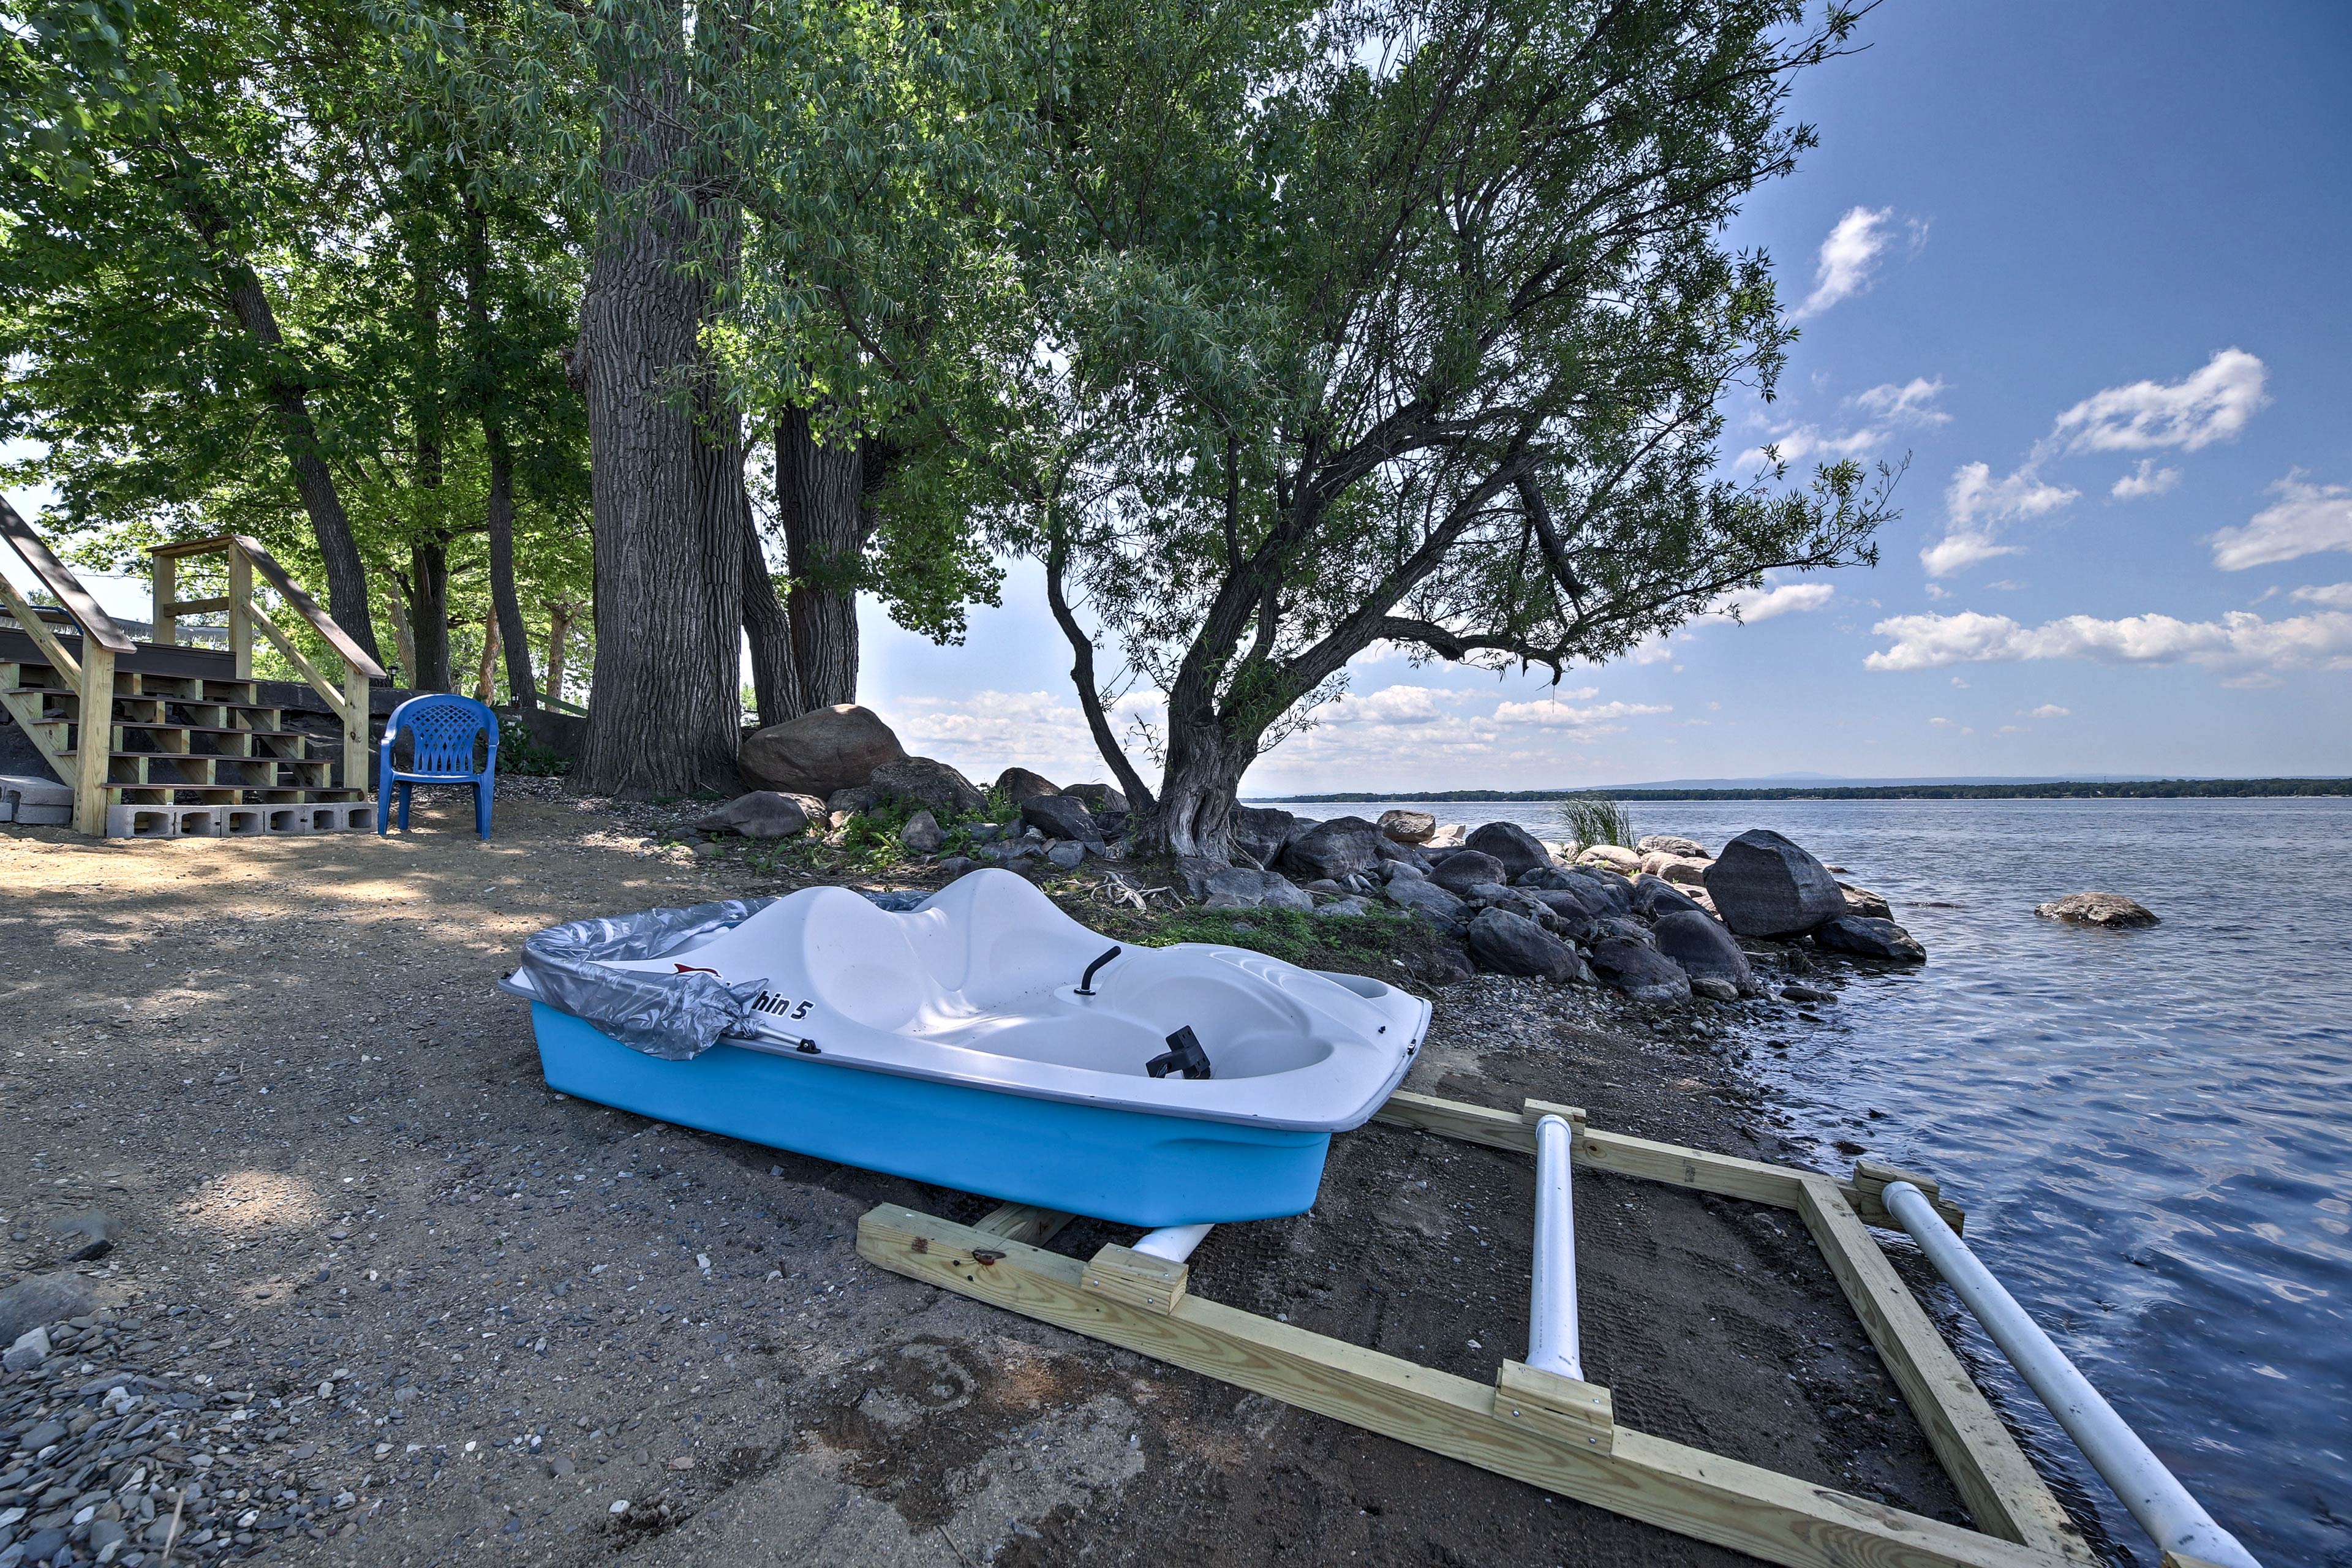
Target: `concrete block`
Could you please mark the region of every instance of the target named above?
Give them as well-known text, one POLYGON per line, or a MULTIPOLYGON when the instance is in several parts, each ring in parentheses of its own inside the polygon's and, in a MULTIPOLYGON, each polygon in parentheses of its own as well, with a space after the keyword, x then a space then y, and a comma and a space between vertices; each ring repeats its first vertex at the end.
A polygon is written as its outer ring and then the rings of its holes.
POLYGON ((294 805, 269 805, 262 808, 266 833, 272 835, 302 835, 310 832, 309 807, 294 805))
POLYGON ((70 787, 49 777, 0 773, 0 821, 30 826, 68 826, 71 821, 72 793, 70 787))
POLYGON ((313 806, 313 832, 373 831, 374 824, 374 805, 370 802, 320 804, 313 806))
POLYGON ((180 812, 174 807, 158 805, 110 805, 107 814, 107 837, 131 838, 172 838, 180 836, 180 812))
POLYGON ((268 834, 268 812, 265 806, 222 806, 222 836, 232 837, 261 837, 268 834))
POLYGON ((225 816, 227 808, 220 806, 173 807, 179 817, 178 836, 184 837, 226 837, 225 816))

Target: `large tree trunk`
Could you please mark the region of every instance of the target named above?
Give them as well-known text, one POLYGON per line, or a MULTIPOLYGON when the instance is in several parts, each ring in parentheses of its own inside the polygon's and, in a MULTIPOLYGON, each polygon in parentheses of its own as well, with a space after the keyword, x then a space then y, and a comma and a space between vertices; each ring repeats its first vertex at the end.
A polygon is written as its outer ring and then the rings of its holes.
POLYGON ((805 410, 790 409, 775 429, 777 495, 793 586, 788 599, 793 659, 799 682, 803 710, 856 700, 859 657, 855 596, 865 542, 864 466, 857 441, 845 437, 819 445, 805 410))
POLYGON ((409 689, 416 689, 417 650, 409 610, 401 585, 401 574, 395 570, 386 574, 383 584, 399 664, 398 683, 409 689))
POLYGON ((1233 850, 1233 814, 1242 776, 1255 755, 1255 743, 1237 739, 1212 713, 1182 718, 1171 710, 1168 725, 1166 763, 1157 806, 1146 828, 1147 842, 1171 854, 1229 862, 1233 850))
POLYGON ((547 665, 547 693, 551 701, 565 702, 569 647, 576 605, 569 602, 552 601, 546 605, 550 616, 547 665))
POLYGON ((411 563, 404 586, 410 612, 415 662, 411 670, 412 689, 420 691, 454 691, 450 650, 447 591, 448 580, 447 552, 444 541, 428 537, 411 543, 411 563))
MULTIPOLYGON (((597 665, 580 781, 590 791, 635 798, 738 787, 742 548, 738 521, 703 504, 695 416, 683 396, 694 384, 704 289, 681 272, 692 235, 665 197, 644 202, 645 187, 677 166, 685 138, 675 121, 676 84, 657 68, 618 82, 605 111, 605 185, 623 216, 608 218, 591 270, 575 364, 584 382, 591 438, 597 665)), ((668 10, 662 27, 682 31, 681 16, 668 10)))

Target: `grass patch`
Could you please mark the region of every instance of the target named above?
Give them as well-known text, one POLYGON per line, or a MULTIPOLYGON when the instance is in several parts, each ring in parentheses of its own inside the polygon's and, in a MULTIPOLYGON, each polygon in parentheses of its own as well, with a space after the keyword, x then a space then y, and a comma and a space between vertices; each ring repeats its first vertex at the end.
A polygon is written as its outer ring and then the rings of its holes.
POLYGON ((1629 812, 1617 801, 1599 795, 1583 795, 1566 797, 1557 805, 1561 831, 1581 847, 1606 844, 1632 849, 1635 841, 1629 812))
POLYGON ((1150 947, 1195 942, 1243 947, 1307 968, 1360 973, 1394 983, 1401 970, 1415 971, 1420 959, 1442 940, 1429 925, 1408 915, 1378 910, 1359 916, 1314 916, 1290 910, 1209 910, 1191 908, 1169 913, 1108 912, 1089 907, 1079 918, 1116 941, 1150 947))

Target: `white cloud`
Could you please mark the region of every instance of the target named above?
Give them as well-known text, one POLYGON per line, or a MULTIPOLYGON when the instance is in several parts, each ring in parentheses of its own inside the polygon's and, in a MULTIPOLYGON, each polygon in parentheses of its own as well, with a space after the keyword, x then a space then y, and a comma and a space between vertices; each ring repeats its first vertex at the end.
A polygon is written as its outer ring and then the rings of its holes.
POLYGON ((1433 688, 1393 685, 1366 695, 1344 694, 1318 713, 1318 722, 1335 724, 1367 723, 1412 726, 1440 722, 1446 717, 1436 702, 1444 693, 1433 688))
POLYGON ((1628 718, 1667 714, 1673 710, 1670 705, 1634 704, 1618 700, 1590 707, 1577 707, 1551 700, 1499 703, 1493 716, 1496 721, 1507 724, 1528 724, 1588 731, 1601 727, 1601 732, 1611 732, 1622 727, 1614 721, 1628 718))
MULTIPOLYGON (((983 691, 955 697, 900 697, 892 702, 889 718, 908 751, 949 763, 984 786, 1005 766, 1016 764, 1033 769, 1059 783, 1108 779, 1111 775, 1073 699, 1064 693, 983 691)), ((1131 718, 1157 721, 1165 700, 1157 691, 1131 693, 1112 708, 1113 731, 1125 740, 1131 718)), ((1139 749, 1129 752, 1150 774, 1139 749)))
POLYGON ((2056 704, 2044 704, 2031 710, 2024 716, 2039 720, 2049 720, 2071 716, 2071 710, 2056 704))
POLYGON ((2242 528, 2225 529, 2210 536, 2215 566, 2227 572, 2275 563, 2326 551, 2352 552, 2352 486, 2308 484, 2299 469, 2268 488, 2283 499, 2258 513, 2242 528))
MULTIPOLYGON (((1885 431, 1865 427, 1842 435, 1827 435, 1816 426, 1808 424, 1792 426, 1770 438, 1769 444, 1781 461, 1795 465, 1810 458, 1839 460, 1862 455, 1876 447, 1885 437, 1885 431)), ((1761 446, 1742 453, 1738 460, 1742 465, 1765 461, 1765 447, 1761 446)))
POLYGON ((1934 405, 1947 386, 1942 378, 1916 377, 1903 384, 1885 383, 1857 395, 1848 401, 1880 418, 1893 422, 1937 426, 1949 421, 1950 416, 1934 405))
POLYGON ((2031 459, 2013 472, 1996 480, 1987 462, 1968 463, 1956 469, 1947 491, 1948 532, 1945 538, 1921 551, 1921 562, 1931 577, 1943 576, 1993 557, 2021 552, 2021 546, 1999 544, 1993 531, 2000 523, 2047 514, 2077 500, 2079 491, 2042 479, 2035 461, 2031 459))
POLYGON ((1929 720, 1930 725, 1934 727, 1948 728, 1955 727, 1952 720, 1943 717, 1934 717, 1929 720))
MULTIPOLYGON (((1819 247, 1816 288, 1795 313, 1799 319, 1816 315, 1866 288, 1881 259, 1896 237, 1894 208, 1874 209, 1858 205, 1845 213, 1819 247)), ((1915 248, 1925 240, 1926 226, 1915 220, 1908 225, 1915 248)))
POLYGON ((1738 592, 1728 596, 1710 612, 1711 618, 1730 619, 1736 612, 1739 620, 1749 625, 1787 614, 1816 611, 1828 604, 1835 595, 1834 585, 1823 583, 1773 584, 1738 592))
POLYGON ((2308 586, 2294 590, 2290 596, 2297 601, 2342 609, 2352 609, 2352 582, 2331 584, 2308 586))
POLYGON ((2179 469, 2169 468, 2158 468, 2155 458, 2143 458, 2134 472, 2119 478, 2111 488, 2110 495, 2116 500, 2131 500, 2165 493, 2173 488, 2181 477, 2179 469))
POLYGON ((1953 676, 1950 682, 1954 688, 1959 689, 1969 689, 1969 683, 1958 676, 1953 676))
POLYGON ((1866 657, 1865 668, 1884 671, 1918 670, 1971 662, 2080 658, 2104 663, 2153 665, 2189 662, 2211 667, 2313 667, 2352 669, 2352 614, 2328 612, 2273 621, 2242 610, 2226 614, 2218 621, 2189 622, 2157 614, 2106 619, 2074 615, 2029 628, 2011 617, 1973 613, 1895 616, 1876 624, 1874 633, 1895 639, 1891 647, 1866 657))
POLYGON ((2169 447, 2195 450, 2216 440, 2233 437, 2268 400, 2263 392, 2266 371, 2260 358, 2233 347, 2216 353, 2206 366, 2177 384, 2144 381, 2099 392, 2060 415, 2052 434, 2074 451, 2139 450, 2169 447))

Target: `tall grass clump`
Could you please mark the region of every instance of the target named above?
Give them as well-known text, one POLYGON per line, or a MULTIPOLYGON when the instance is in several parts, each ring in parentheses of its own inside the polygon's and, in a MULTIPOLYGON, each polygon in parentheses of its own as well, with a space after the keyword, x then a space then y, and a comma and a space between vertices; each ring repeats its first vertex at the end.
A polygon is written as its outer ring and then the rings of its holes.
POLYGON ((1579 795, 1564 798, 1558 805, 1560 826, 1564 836, 1583 847, 1601 844, 1614 845, 1630 849, 1633 847, 1634 837, 1629 813, 1622 804, 1600 795, 1579 795))

